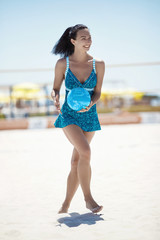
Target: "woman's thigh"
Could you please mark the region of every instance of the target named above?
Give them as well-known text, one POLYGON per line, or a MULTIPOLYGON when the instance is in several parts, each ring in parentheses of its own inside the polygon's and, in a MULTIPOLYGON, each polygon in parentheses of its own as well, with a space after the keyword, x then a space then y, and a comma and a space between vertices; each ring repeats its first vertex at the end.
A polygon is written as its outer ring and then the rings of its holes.
MULTIPOLYGON (((71 163, 73 166, 78 164, 79 156, 79 154, 76 148, 74 146, 71 159, 71 163)), ((90 143, 91 141, 95 133, 96 132, 87 132, 83 131, 83 133, 87 140, 90 145, 90 143)))
MULTIPOLYGON (((70 125, 69 125, 63 128, 63 130, 66 136, 73 146, 75 147, 79 154, 87 153, 87 150, 89 153, 90 149, 89 143, 91 140, 91 134, 87 133, 83 133, 85 132, 78 126, 74 124, 70 125)), ((94 134, 93 132, 92 135, 94 134)))
POLYGON ((89 144, 90 144, 91 140, 92 140, 94 135, 95 135, 95 131, 89 132, 83 131, 84 134, 89 144))

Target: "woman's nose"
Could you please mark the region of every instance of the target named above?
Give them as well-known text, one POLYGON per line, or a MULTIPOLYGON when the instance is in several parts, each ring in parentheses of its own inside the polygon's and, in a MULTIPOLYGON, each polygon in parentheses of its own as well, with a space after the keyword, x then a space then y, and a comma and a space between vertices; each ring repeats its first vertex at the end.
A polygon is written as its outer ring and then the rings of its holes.
POLYGON ((85 43, 89 43, 90 44, 92 42, 91 39, 89 39, 85 41, 87 42, 85 43))

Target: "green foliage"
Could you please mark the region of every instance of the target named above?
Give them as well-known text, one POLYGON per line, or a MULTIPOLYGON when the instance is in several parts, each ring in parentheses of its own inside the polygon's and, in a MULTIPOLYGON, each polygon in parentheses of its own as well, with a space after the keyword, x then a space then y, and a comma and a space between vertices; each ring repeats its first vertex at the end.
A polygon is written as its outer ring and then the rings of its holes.
POLYGON ((160 111, 160 106, 155 106, 141 105, 136 105, 138 106, 134 105, 132 106, 131 106, 128 108, 124 108, 122 109, 130 112, 156 112, 160 111))
POLYGON ((0 113, 0 119, 5 119, 6 118, 4 114, 0 113))
MULTIPOLYGON (((131 112, 156 112, 160 111, 160 106, 156 106, 140 105, 132 105, 134 106, 126 107, 121 108, 122 111, 131 112)), ((114 112, 114 109, 116 108, 112 108, 102 107, 104 108, 97 107, 97 112, 100 113, 109 113, 114 112)))

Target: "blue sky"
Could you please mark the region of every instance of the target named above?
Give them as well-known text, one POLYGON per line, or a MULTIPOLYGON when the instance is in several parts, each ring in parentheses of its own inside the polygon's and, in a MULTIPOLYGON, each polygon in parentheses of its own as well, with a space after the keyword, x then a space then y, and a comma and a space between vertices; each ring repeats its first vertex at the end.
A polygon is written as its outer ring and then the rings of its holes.
MULTIPOLYGON (((44 1, 40 0, 13 0, 0 0, 0 7, 0 69, 48 68, 54 68, 56 62, 59 57, 51 54, 50 51, 67 27, 81 23, 87 25, 90 30, 92 37, 92 46, 88 53, 93 56, 104 60, 106 64, 106 68, 103 87, 124 87, 136 88, 140 90, 153 90, 160 89, 160 65, 154 66, 110 68, 107 65, 122 63, 149 62, 160 61, 160 33, 159 29, 160 25, 160 0, 106 0, 101 0, 97 1, 93 0, 80 0, 82 1, 64 0, 48 0, 44 1), (113 85, 112 82, 119 82, 113 85)), ((54 78, 54 70, 53 72, 37 73, 20 73, 0 74, 0 85, 13 84, 25 81, 37 82, 44 83, 42 82, 52 83, 54 78)))

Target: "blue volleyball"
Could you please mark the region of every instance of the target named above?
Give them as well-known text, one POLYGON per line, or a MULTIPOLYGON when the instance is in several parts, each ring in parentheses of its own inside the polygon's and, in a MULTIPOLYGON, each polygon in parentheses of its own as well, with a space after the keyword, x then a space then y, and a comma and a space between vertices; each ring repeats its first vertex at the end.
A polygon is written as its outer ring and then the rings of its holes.
POLYGON ((77 87, 79 88, 73 88, 68 94, 67 98, 67 102, 70 108, 72 108, 74 110, 79 111, 84 108, 86 108, 86 106, 89 106, 91 99, 89 92, 85 89, 83 88, 77 87))

